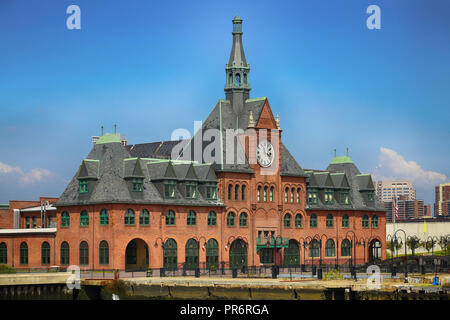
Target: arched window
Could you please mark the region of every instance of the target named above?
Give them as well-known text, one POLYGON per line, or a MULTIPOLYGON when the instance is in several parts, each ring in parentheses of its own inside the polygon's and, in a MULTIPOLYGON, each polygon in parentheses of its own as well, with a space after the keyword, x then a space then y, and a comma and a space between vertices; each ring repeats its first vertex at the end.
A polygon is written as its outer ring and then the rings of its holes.
POLYGON ((239 200, 239 185, 236 184, 235 187, 235 199, 236 201, 239 200))
POLYGON ((67 242, 63 242, 61 243, 60 252, 60 261, 61 265, 69 265, 70 256, 70 252, 69 245, 67 242))
POLYGON ((99 264, 105 265, 109 264, 109 246, 107 242, 107 241, 104 240, 100 242, 99 247, 99 264))
POLYGON ((199 247, 198 242, 194 239, 190 238, 187 242, 185 248, 185 268, 188 269, 195 269, 199 267, 199 247))
POLYGON ((241 194, 242 200, 243 201, 245 201, 246 197, 245 195, 246 187, 245 185, 242 185, 241 189, 242 195, 241 194))
POLYGON ((328 214, 326 220, 326 227, 333 227, 334 223, 333 222, 333 216, 330 214, 328 214))
POLYGON ((236 86, 240 86, 240 74, 238 74, 240 73, 236 74, 235 78, 235 82, 236 86))
POLYGON ((128 208, 124 216, 124 221, 125 225, 135 225, 135 214, 134 210, 128 208))
POLYGON ((87 211, 85 210, 83 210, 80 215, 80 226, 84 227, 85 226, 89 226, 89 215, 87 211))
POLYGON ((232 186, 230 183, 228 186, 228 200, 232 200, 232 186))
POLYGON ((319 257, 319 244, 318 240, 314 239, 310 242, 309 251, 309 257, 319 257))
POLYGON ((332 239, 328 239, 326 242, 325 247, 325 256, 328 257, 334 257, 335 255, 335 245, 333 240, 332 239))
POLYGON ((177 268, 177 244, 175 240, 171 238, 166 241, 163 245, 163 258, 164 268, 170 270, 178 269, 177 268))
POLYGON ((217 215, 214 211, 210 211, 208 215, 208 226, 216 226, 217 224, 217 215))
POLYGON ((369 228, 369 217, 366 215, 364 215, 362 219, 362 227, 365 228, 369 228))
POLYGON ((229 85, 232 85, 233 83, 233 76, 230 72, 229 77, 229 85))
POLYGON ((311 214, 310 221, 310 227, 317 227, 317 215, 315 214, 311 214))
POLYGON ((284 220, 284 227, 290 228, 291 226, 291 216, 288 212, 286 215, 285 213, 284 220))
POLYGON ((245 242, 241 239, 236 239, 231 243, 229 251, 229 262, 230 268, 240 268, 244 266, 247 266, 247 261, 248 257, 247 256, 247 243, 245 242))
POLYGON ((267 195, 268 187, 266 186, 265 185, 264 190, 263 196, 264 202, 267 202, 267 195))
POLYGON ((1 243, 0 244, 0 264, 7 264, 7 247, 5 243, 3 242, 1 243))
POLYGON ((100 225, 109 225, 109 217, 108 213, 106 209, 102 209, 100 213, 100 225))
POLYGON ((244 84, 247 84, 248 79, 247 81, 247 75, 248 74, 244 73, 244 84))
POLYGON ((80 244, 79 249, 79 264, 82 265, 88 265, 89 263, 89 247, 87 242, 86 241, 82 241, 80 244))
POLYGON ((196 225, 196 215, 195 211, 191 210, 188 212, 187 219, 187 225, 194 226, 192 225, 196 225))
POLYGON ((290 198, 292 204, 295 200, 295 188, 292 188, 291 191, 291 200, 290 198))
POLYGON ((301 201, 301 188, 297 188, 297 203, 300 203, 301 201))
POLYGON ((295 217, 295 227, 298 228, 302 228, 302 216, 301 214, 297 214, 295 217))
POLYGON ((231 227, 235 225, 235 216, 234 212, 229 212, 227 216, 227 226, 231 227))
POLYGON ((270 202, 274 202, 274 188, 273 185, 270 189, 270 202))
POLYGON ((149 225, 150 223, 150 215, 147 209, 142 209, 142 210, 139 217, 139 224, 142 225, 149 225))
POLYGON ((300 262, 300 249, 298 244, 296 240, 292 239, 289 242, 288 247, 284 249, 284 266, 289 267, 295 266, 299 266, 300 262))
POLYGON ((172 210, 168 210, 167 214, 166 215, 166 225, 175 225, 175 212, 172 210))
POLYGON ((61 225, 62 229, 64 227, 69 227, 70 225, 70 217, 68 212, 67 211, 63 211, 65 212, 62 212, 61 217, 61 225))
POLYGON ((217 269, 218 268, 219 254, 218 242, 214 239, 210 239, 206 244, 206 267, 209 269, 213 268, 217 269))
POLYGON ((20 264, 23 265, 27 265, 28 263, 28 245, 24 242, 22 242, 20 246, 20 264))
POLYGON ((261 191, 262 187, 260 186, 258 186, 257 191, 257 201, 260 202, 261 200, 261 191))
POLYGON ((285 188, 285 203, 288 203, 289 201, 289 188, 285 188))
POLYGON ((341 256, 351 256, 351 245, 349 240, 348 239, 344 239, 342 242, 341 247, 341 256))
POLYGON ((378 228, 378 216, 374 215, 373 217, 372 215, 372 228, 378 228))
POLYGON ((349 226, 349 216, 346 214, 344 214, 342 220, 342 228, 348 228, 349 226))
POLYGON ((246 227, 247 225, 247 215, 244 211, 242 214, 241 212, 239 219, 239 223, 241 227, 246 227))
POLYGON ((45 241, 45 242, 42 243, 41 248, 41 264, 44 265, 49 265, 50 263, 50 247, 49 243, 45 241))

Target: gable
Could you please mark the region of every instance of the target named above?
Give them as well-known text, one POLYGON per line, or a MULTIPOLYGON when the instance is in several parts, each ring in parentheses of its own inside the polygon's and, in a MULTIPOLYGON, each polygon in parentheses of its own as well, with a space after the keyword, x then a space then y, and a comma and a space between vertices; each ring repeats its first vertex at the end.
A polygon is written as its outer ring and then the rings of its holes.
POLYGON ((256 127, 259 128, 273 129, 277 129, 276 121, 275 120, 269 104, 268 100, 266 99, 262 110, 256 122, 256 127))

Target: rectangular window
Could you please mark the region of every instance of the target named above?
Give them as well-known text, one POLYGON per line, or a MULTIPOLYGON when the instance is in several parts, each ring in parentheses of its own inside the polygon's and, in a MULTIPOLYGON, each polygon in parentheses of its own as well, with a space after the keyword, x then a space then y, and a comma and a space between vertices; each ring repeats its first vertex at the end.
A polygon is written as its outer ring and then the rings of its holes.
POLYGON ((372 192, 368 192, 368 200, 369 202, 373 202, 374 200, 374 193, 372 192))
POLYGON ((143 178, 134 178, 132 182, 132 190, 135 192, 142 192, 143 190, 143 178))
POLYGON ((210 185, 207 185, 206 188, 206 198, 209 200, 213 200, 217 199, 217 186, 214 184, 210 185))
POLYGON ((175 198, 176 193, 175 188, 176 190, 176 182, 172 181, 169 181, 164 184, 164 194, 165 198, 175 198))
POLYGON ((328 204, 333 204, 334 202, 333 196, 334 192, 332 189, 325 189, 325 196, 324 194, 325 199, 325 203, 328 204))
POLYGON ((191 199, 196 199, 197 197, 197 191, 196 193, 197 188, 197 184, 194 182, 186 182, 186 198, 191 199))
POLYGON ((33 216, 32 219, 32 228, 36 228, 37 226, 37 220, 35 216, 33 216))
POLYGON ((26 216, 28 217, 25 217, 25 228, 30 228, 30 217, 26 216))
POLYGON ((83 179, 79 181, 79 193, 87 193, 88 191, 88 181, 83 179))
POLYGON ((349 204, 349 192, 347 191, 341 191, 341 200, 343 204, 349 204))
POLYGON ((308 202, 311 204, 316 204, 318 203, 317 190, 318 189, 312 189, 308 191, 308 202))
POLYGON ((260 249, 260 261, 261 263, 270 264, 274 262, 274 250, 271 248, 264 248, 260 249))

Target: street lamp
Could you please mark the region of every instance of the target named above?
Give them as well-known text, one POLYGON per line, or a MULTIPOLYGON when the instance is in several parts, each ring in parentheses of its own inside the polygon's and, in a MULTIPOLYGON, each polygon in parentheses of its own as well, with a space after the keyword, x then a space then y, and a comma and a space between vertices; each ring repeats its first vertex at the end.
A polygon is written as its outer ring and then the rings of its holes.
MULTIPOLYGON (((403 232, 405 241, 405 267, 404 265, 405 271, 404 269, 405 278, 404 282, 407 283, 408 283, 407 275, 408 277, 407 268, 407 260, 408 262, 407 255, 407 237, 406 232, 402 229, 398 229, 394 234, 395 241, 397 242, 397 238, 396 233, 400 231, 403 232)), ((399 243, 402 244, 402 241, 399 243)), ((398 256, 398 252, 397 250, 397 254, 398 256)))

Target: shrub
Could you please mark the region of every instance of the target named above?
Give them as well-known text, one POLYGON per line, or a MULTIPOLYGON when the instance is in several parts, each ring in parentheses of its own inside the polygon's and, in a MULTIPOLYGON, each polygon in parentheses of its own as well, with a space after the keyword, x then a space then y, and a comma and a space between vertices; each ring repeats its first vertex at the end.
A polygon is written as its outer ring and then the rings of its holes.
POLYGON ((8 265, 1 264, 0 267, 0 274, 9 274, 16 273, 16 270, 10 266, 8 265))

